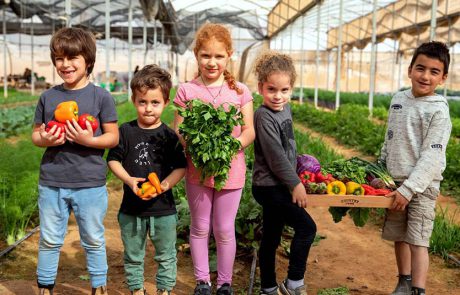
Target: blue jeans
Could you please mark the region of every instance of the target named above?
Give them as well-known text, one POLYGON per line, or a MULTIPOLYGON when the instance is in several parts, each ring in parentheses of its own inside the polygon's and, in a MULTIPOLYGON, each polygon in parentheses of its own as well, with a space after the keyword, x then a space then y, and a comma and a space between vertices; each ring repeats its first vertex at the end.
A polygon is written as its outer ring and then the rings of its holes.
POLYGON ((86 253, 87 267, 93 288, 106 285, 107 277, 107 262, 103 220, 106 214, 108 203, 108 194, 105 186, 88 188, 83 188, 71 189, 39 185, 39 199, 38 199, 40 222, 40 236, 37 271, 37 280, 40 285, 53 285, 56 279, 60 252, 66 234, 68 221, 71 210, 73 210, 79 230, 81 244, 86 253))

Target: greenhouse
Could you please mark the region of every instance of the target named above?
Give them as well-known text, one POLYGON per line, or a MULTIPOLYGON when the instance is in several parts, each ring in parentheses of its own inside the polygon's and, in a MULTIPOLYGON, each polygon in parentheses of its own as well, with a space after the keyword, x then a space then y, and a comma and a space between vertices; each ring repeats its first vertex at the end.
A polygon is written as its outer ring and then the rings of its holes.
MULTIPOLYGON (((292 140, 297 157, 294 172, 305 196, 305 210, 316 224, 316 235, 308 253, 302 288, 310 294, 391 294, 402 275, 412 275, 412 286, 423 287, 427 294, 460 294, 460 171, 460 1, 438 0, 234 0, 160 0, 1 0, 0 74, 0 294, 53 294, 41 291, 39 254, 45 246, 42 210, 43 166, 51 150, 62 151, 95 148, 107 172, 104 177, 108 200, 103 226, 108 267, 106 290, 94 288, 94 277, 88 269, 82 225, 74 204, 68 207, 69 222, 63 230, 65 242, 57 247, 59 268, 54 290, 58 294, 128 294, 135 289, 126 273, 126 243, 119 215, 127 209, 126 189, 132 188, 135 195, 144 190, 139 182, 128 186, 110 164, 115 149, 126 144, 121 137, 119 143, 92 146, 80 136, 91 128, 77 120, 87 116, 97 124, 89 136, 95 138, 117 131, 122 136, 126 125, 141 116, 136 100, 140 92, 130 86, 149 65, 156 65, 170 74, 172 88, 157 123, 165 125, 179 136, 176 146, 169 149, 151 141, 136 147, 137 162, 156 167, 149 153, 165 149, 178 166, 182 157, 172 153, 182 143, 187 168, 177 184, 166 189, 176 220, 177 273, 173 289, 163 288, 157 275, 163 266, 157 262, 155 240, 146 243, 142 293, 175 294, 264 294, 268 292, 264 247, 259 251, 269 223, 268 210, 256 196, 261 153, 272 163, 280 159, 275 147, 263 141, 257 126, 259 109, 276 105, 265 89, 258 66, 267 52, 289 57, 295 71, 293 85, 287 85, 292 138, 286 138, 289 126, 282 125, 280 140, 292 140), (94 37, 96 46, 94 68, 83 80, 114 101, 115 118, 106 113, 90 114, 89 106, 79 100, 75 115, 61 122, 54 112, 50 117, 56 124, 54 142, 42 143, 52 127, 39 114, 48 115, 46 99, 56 96, 56 89, 68 89, 69 73, 61 71, 50 49, 51 37, 64 28, 78 28, 94 37), (420 282, 417 271, 401 274, 398 245, 386 239, 385 226, 390 215, 409 183, 423 180, 423 174, 432 182, 423 183, 422 191, 409 190, 414 196, 425 195, 432 188, 433 213, 421 213, 422 237, 415 245, 428 251, 426 284, 420 282), (232 229, 236 251, 229 278, 223 275, 223 258, 218 215, 233 214, 231 205, 219 211, 211 201, 207 233, 208 247, 196 249, 197 219, 190 187, 197 172, 202 172, 199 185, 211 189, 216 197, 220 191, 232 191, 233 179, 241 179, 241 192, 232 229), (220 24, 231 35, 232 49, 216 59, 227 59, 224 67, 231 79, 223 71, 214 79, 213 69, 205 75, 201 51, 218 52, 226 37, 221 34, 205 47, 196 33, 207 24, 220 24), (415 81, 414 55, 422 44, 444 43, 450 54, 443 76, 431 68, 430 77, 415 81), (406 105, 398 99, 409 93, 417 99, 415 83, 436 84, 429 96, 443 102, 435 114, 422 107, 405 116, 398 113, 406 105), (201 280, 197 254, 208 255, 209 293, 196 293, 201 280), (201 86, 202 96, 210 95, 209 104, 187 103, 195 82, 201 86), (251 107, 225 102, 215 103, 233 91, 250 102, 251 107), (403 175, 402 168, 408 166, 419 174, 403 175), (235 159, 239 159, 244 169, 234 173, 235 159), (434 119, 441 111, 444 125, 434 119), (394 135, 400 140, 387 149, 394 135), (429 147, 439 153, 424 153, 429 147), (384 162, 392 155, 395 163, 384 162)), ((279 216, 284 225, 276 252, 276 292, 283 294, 285 286, 291 291, 292 262, 298 240, 294 224, 300 221, 289 214, 279 216)), ((88 155, 65 172, 74 177, 93 177, 93 172, 84 168, 94 164, 88 155)), ((161 197, 166 174, 159 172, 154 196, 141 202, 153 202, 161 197)), ((284 185, 295 200, 293 188, 266 163, 277 184, 284 185)), ((400 210, 408 216, 417 209, 412 196, 400 210)), ((446 64, 437 51, 433 56, 421 54, 434 64, 446 64)), ((81 57, 87 66, 86 54, 61 58, 67 61, 81 57)), ((282 83, 280 78, 271 84, 270 89, 282 83)), ((55 155, 52 165, 63 160, 55 155)), ((100 100, 101 108, 112 104, 100 100)), ((142 177, 148 184, 151 175, 142 177)))

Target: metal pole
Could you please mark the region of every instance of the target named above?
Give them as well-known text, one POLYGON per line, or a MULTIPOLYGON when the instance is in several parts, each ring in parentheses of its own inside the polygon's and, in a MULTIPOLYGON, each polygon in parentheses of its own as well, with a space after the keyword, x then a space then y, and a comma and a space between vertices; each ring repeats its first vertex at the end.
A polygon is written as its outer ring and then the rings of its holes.
MULTIPOLYGON (((3 53, 4 73, 3 81, 4 85, 4 98, 7 98, 8 96, 8 87, 7 82, 8 84, 7 75, 7 55, 6 26, 6 19, 5 6, 2 7, 3 25, 3 53)), ((5 0, 5 4, 7 4, 6 2, 5 0)))
POLYGON ((31 18, 31 95, 35 95, 35 80, 34 61, 34 30, 33 15, 31 18))
POLYGON ((133 13, 132 4, 132 0, 129 0, 128 15, 128 83, 127 87, 128 91, 128 99, 131 98, 131 90, 130 85, 132 77, 132 33, 133 35, 132 28, 132 21, 133 13))
MULTIPOLYGON (((447 46, 452 46, 451 41, 451 20, 452 19, 448 18, 448 35, 447 46)), ((446 82, 444 83, 443 96, 446 97, 447 97, 448 84, 447 82, 449 81, 450 83, 452 80, 452 75, 451 73, 448 77, 448 81, 444 81, 446 82)), ((453 69, 452 64, 451 62, 450 66, 452 70, 453 69)), ((452 57, 453 59, 453 55, 452 53, 452 57)), ((452 48, 453 50, 453 47, 452 48)))
POLYGON ((335 107, 336 111, 339 108, 340 104, 340 87, 341 73, 341 69, 342 39, 342 33, 343 11, 343 0, 340 0, 339 19, 339 32, 338 36, 337 53, 337 58, 336 79, 336 102, 335 107))
POLYGON ((106 8, 105 15, 105 37, 106 45, 105 43, 106 59, 106 66, 105 64, 106 70, 106 80, 105 89, 110 92, 110 59, 109 61, 110 55, 110 4, 110 0, 105 0, 105 10, 106 8))
POLYGON ((314 105, 316 109, 318 106, 318 95, 319 73, 320 51, 319 53, 320 47, 319 41, 320 39, 320 22, 321 6, 321 2, 320 2, 317 7, 318 7, 317 18, 317 22, 316 49, 316 67, 315 82, 314 101, 314 105))
POLYGON ((369 100, 368 104, 369 108, 369 116, 372 117, 373 109, 373 99, 375 88, 375 81, 376 53, 376 16, 377 0, 373 0, 373 4, 372 25, 372 35, 371 52, 370 77, 369 96, 369 100))
POLYGON ((147 49, 147 21, 145 17, 144 16, 143 27, 143 47, 145 51, 144 52, 143 64, 144 66, 146 65, 147 49))
POLYGON ((154 25, 154 40, 153 44, 154 52, 154 63, 157 64, 157 29, 156 20, 154 20, 155 24, 154 25))
POLYGON ((302 19, 301 34, 301 43, 300 54, 301 58, 300 69, 300 86, 299 103, 302 104, 303 102, 303 83, 304 65, 305 61, 304 54, 305 56, 304 49, 304 31, 305 27, 304 24, 305 20, 305 16, 304 15, 302 19))
MULTIPOLYGON (((53 86, 56 85, 56 70, 53 64, 53 63, 51 64, 52 70, 52 82, 53 86)), ((52 35, 54 35, 55 31, 55 22, 54 17, 53 17, 51 21, 52 23, 52 35)), ((49 0, 49 7, 51 7, 51 0, 49 0)), ((54 15, 54 11, 53 14, 54 15)))
POLYGON ((65 9, 66 21, 66 25, 67 27, 71 27, 71 0, 65 0, 65 9))
POLYGON ((403 54, 402 52, 398 52, 399 61, 398 74, 398 82, 397 87, 398 85, 398 92, 401 87, 401 81, 402 65, 403 54))
POLYGON ((432 3, 431 17, 430 32, 430 41, 434 41, 436 33, 436 26, 437 8, 437 0, 433 0, 432 3))

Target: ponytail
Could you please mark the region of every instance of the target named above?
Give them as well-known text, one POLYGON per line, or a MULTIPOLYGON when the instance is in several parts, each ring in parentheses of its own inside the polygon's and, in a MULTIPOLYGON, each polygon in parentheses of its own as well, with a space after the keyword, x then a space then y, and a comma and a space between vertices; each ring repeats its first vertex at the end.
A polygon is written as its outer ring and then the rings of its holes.
POLYGON ((239 93, 239 95, 243 94, 243 90, 239 88, 238 87, 235 79, 231 73, 227 70, 224 70, 224 73, 223 73, 225 81, 226 81, 230 89, 235 90, 238 95, 239 93))

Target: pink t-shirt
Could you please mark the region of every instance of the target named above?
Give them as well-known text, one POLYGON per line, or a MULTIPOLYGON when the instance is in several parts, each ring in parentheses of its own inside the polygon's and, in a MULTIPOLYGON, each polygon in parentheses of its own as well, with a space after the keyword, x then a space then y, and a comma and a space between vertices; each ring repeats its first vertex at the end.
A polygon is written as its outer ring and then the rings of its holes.
MULTIPOLYGON (((214 97, 211 95, 217 95, 222 87, 220 86, 211 86, 207 89, 195 79, 191 81, 180 85, 177 91, 173 102, 180 107, 185 107, 186 102, 196 98, 200 99, 204 102, 213 104, 216 107, 224 103, 230 103, 239 108, 243 107, 247 102, 252 102, 253 98, 248 88, 244 84, 237 82, 237 87, 243 91, 242 95, 237 94, 236 91, 229 88, 227 83, 224 84, 220 93, 213 103, 214 97)), ((234 158, 231 163, 228 179, 223 189, 238 189, 244 187, 245 180, 246 166, 245 162, 244 151, 240 150, 234 158)), ((186 179, 191 183, 196 184, 200 184, 200 173, 193 164, 189 155, 187 155, 187 160, 186 179)), ((241 126, 235 126, 232 133, 232 136, 237 137, 241 135, 241 126)), ((204 185, 210 187, 214 187, 214 182, 213 178, 204 180, 204 185)))

